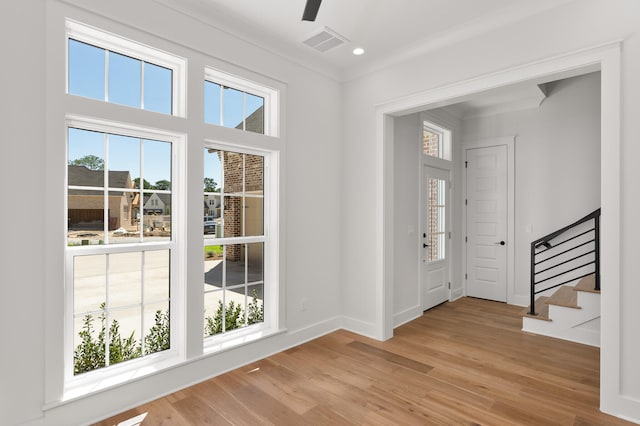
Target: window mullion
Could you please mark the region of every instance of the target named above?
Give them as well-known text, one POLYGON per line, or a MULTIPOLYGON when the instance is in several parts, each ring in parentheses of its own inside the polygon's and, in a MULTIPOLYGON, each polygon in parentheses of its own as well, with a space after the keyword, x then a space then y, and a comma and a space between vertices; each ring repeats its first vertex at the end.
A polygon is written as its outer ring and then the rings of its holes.
POLYGON ((103 311, 104 319, 104 326, 105 332, 104 336, 105 354, 105 367, 110 365, 110 344, 109 346, 110 338, 109 322, 110 292, 110 255, 106 253, 105 258, 105 287, 106 285, 105 294, 105 306, 103 311))
POLYGON ((110 70, 109 61, 110 56, 109 54, 109 50, 106 49, 104 50, 105 54, 105 80, 104 84, 105 90, 105 101, 109 103, 109 68, 110 70))
POLYGON ((140 74, 141 82, 140 101, 141 109, 145 110, 144 100, 144 96, 145 92, 144 87, 145 89, 145 81, 144 79, 145 75, 144 71, 145 67, 145 61, 140 61, 140 68, 141 66, 140 74))

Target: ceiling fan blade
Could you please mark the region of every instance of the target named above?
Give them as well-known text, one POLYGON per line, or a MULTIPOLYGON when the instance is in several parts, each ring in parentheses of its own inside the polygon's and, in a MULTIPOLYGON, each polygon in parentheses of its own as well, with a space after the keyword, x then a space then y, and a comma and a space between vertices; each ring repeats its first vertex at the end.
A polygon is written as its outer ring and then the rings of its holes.
POLYGON ((307 0, 305 8, 303 13, 302 20, 305 21, 315 21, 322 0, 307 0))

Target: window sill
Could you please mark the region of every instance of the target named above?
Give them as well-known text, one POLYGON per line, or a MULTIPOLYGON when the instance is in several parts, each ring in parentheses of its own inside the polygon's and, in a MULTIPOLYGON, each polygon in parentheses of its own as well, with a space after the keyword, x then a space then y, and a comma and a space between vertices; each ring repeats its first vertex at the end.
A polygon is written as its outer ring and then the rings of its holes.
POLYGON ((263 328, 256 330, 243 330, 226 335, 206 339, 204 345, 202 355, 186 360, 174 354, 170 355, 158 354, 156 359, 143 359, 136 361, 129 361, 135 365, 123 365, 121 369, 115 369, 107 372, 97 371, 89 376, 77 379, 65 389, 61 400, 48 403, 43 406, 43 411, 50 410, 99 393, 157 374, 210 357, 214 355, 247 345, 271 337, 285 333, 288 329, 269 329, 263 328))
POLYGON ((279 329, 263 328, 265 327, 252 330, 240 330, 231 332, 228 334, 220 336, 212 336, 205 339, 203 351, 203 356, 207 356, 223 352, 249 344, 259 340, 274 336, 280 334, 285 333, 288 329, 279 329))

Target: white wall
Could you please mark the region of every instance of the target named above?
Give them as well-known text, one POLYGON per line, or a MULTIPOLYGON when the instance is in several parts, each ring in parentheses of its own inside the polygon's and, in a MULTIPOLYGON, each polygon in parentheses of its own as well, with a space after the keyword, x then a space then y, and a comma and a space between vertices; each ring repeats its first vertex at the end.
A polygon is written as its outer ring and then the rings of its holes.
POLYGON ((1 210, 3 253, 0 257, 0 322, 2 341, 0 356, 0 423, 10 425, 24 422, 38 424, 81 424, 96 420, 160 395, 327 332, 340 326, 341 244, 340 192, 341 188, 341 89, 338 83, 169 9, 152 0, 78 1, 89 10, 83 11, 54 0, 34 0, 26 2, 2 2, 0 13, 3 17, 2 36, 3 63, 1 79, 3 86, 3 142, 0 170, 6 202, 1 210), (228 63, 254 71, 285 84, 283 132, 286 138, 286 154, 282 166, 285 178, 281 189, 286 201, 281 210, 285 225, 281 238, 286 260, 281 269, 286 333, 191 363, 141 380, 45 411, 41 409, 45 401, 45 359, 56 354, 45 353, 45 310, 55 307, 55 301, 45 300, 46 285, 63 286, 45 275, 44 263, 60 263, 63 247, 56 253, 46 253, 44 248, 50 232, 59 233, 59 229, 45 229, 46 218, 51 212, 43 211, 35 201, 45 186, 47 159, 44 154, 47 141, 45 129, 45 95, 47 78, 46 45, 64 43, 64 39, 47 40, 47 25, 61 26, 52 32, 63 35, 63 21, 47 19, 47 13, 64 6, 74 16, 104 15, 100 20, 113 20, 116 27, 122 26, 152 42, 156 39, 176 52, 197 51, 199 56, 209 54, 217 65, 228 63), (307 309, 300 309, 303 298, 307 309))
MULTIPOLYGON (((344 84, 344 173, 343 218, 348 225, 343 235, 343 297, 344 315, 352 319, 350 327, 378 335, 376 331, 384 328, 377 286, 382 278, 379 274, 380 244, 372 232, 380 215, 367 201, 376 197, 376 179, 382 171, 378 160, 375 107, 421 92, 582 49, 617 40, 624 40, 622 55, 622 129, 622 237, 621 282, 612 284, 620 287, 621 298, 612 302, 618 304, 621 319, 620 346, 613 349, 616 354, 619 350, 620 367, 609 365, 606 371, 613 372, 620 381, 620 393, 615 386, 609 386, 603 397, 603 405, 608 411, 640 419, 640 342, 634 332, 634 326, 640 322, 640 313, 633 304, 640 299, 640 287, 635 266, 638 253, 637 242, 640 238, 640 223, 637 219, 640 203, 634 188, 640 180, 640 169, 636 164, 640 153, 640 98, 640 2, 633 0, 581 0, 568 3, 558 8, 478 36, 471 40, 454 44, 344 84), (358 162, 357 170, 349 167, 358 162)), ((614 364, 618 357, 608 358, 614 364)))
POLYGON ((515 296, 509 303, 526 306, 529 302, 530 245, 532 241, 571 223, 600 207, 600 72, 559 81, 550 86, 548 96, 539 108, 530 109, 497 115, 467 119, 463 121, 463 139, 467 142, 517 135, 515 150, 515 296), (527 232, 527 225, 531 225, 533 232, 527 232))
POLYGON ((394 198, 392 202, 396 206, 394 218, 394 291, 393 295, 394 311, 394 325, 415 317, 416 313, 420 312, 419 261, 420 228, 419 209, 420 176, 419 163, 422 155, 420 141, 422 126, 419 112, 406 116, 395 118, 394 123, 394 198))
POLYGON ((424 112, 394 118, 394 143, 393 150, 394 174, 393 178, 394 232, 393 305, 394 327, 422 315, 420 295, 420 279, 419 275, 421 246, 419 198, 422 155, 423 118, 452 132, 452 161, 450 165, 452 172, 452 184, 449 217, 452 239, 447 241, 450 246, 449 257, 452 266, 450 278, 452 300, 463 295, 462 273, 460 268, 461 250, 460 237, 461 229, 461 211, 460 150, 462 138, 462 121, 441 109, 424 112))
POLYGON ((0 259, 0 334, 3 338, 0 353, 0 417, 3 423, 10 424, 38 416, 43 401, 45 348, 44 343, 44 270, 41 266, 45 255, 42 242, 45 230, 43 217, 46 213, 39 202, 34 202, 42 197, 41 190, 45 184, 44 129, 44 34, 45 16, 44 1, 17 2, 4 2, 0 3, 0 14, 3 18, 0 34, 3 56, 0 79, 4 101, 2 105, 2 153, 0 157, 0 174, 3 189, 12 202, 4 202, 0 213, 2 252, 0 259), (23 31, 27 26, 35 31, 23 31))

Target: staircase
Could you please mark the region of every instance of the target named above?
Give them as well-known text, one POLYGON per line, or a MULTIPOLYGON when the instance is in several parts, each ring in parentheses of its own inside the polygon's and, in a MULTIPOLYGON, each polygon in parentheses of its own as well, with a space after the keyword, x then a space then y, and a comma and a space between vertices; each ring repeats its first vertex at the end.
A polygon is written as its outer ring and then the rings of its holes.
POLYGON ((595 289, 595 273, 581 279, 576 286, 565 285, 558 287, 550 297, 542 296, 536 300, 536 315, 530 314, 530 306, 523 313, 523 331, 554 337, 598 347, 600 346, 600 291, 595 289))
POLYGON ((599 347, 600 343, 600 307, 599 226, 600 208, 579 220, 559 230, 545 236, 531 243, 531 304, 523 314, 523 331, 539 334, 599 347))

